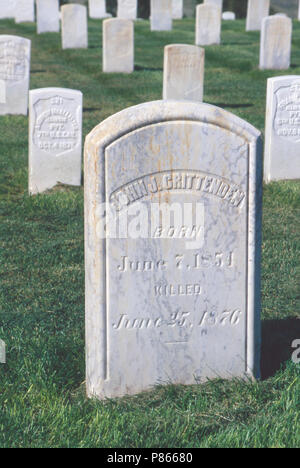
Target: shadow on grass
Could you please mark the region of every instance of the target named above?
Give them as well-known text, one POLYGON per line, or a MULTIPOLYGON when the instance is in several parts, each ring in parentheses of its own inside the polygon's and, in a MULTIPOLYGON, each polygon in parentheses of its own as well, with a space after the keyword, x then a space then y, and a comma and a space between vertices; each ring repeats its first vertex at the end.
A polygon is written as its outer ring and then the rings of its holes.
POLYGON ((292 354, 294 350, 292 347, 292 342, 296 339, 300 339, 300 319, 293 318, 282 320, 267 320, 262 322, 262 338, 261 361, 261 378, 264 380, 274 375, 280 368, 283 363, 291 359, 292 354))
POLYGON ((103 109, 100 107, 84 107, 83 110, 83 112, 90 112, 99 111, 103 109))
POLYGON ((253 107, 253 104, 248 103, 248 104, 239 103, 235 104, 217 103, 215 103, 209 102, 209 104, 219 107, 224 108, 246 108, 253 107))
POLYGON ((163 68, 157 68, 145 67, 137 65, 135 65, 134 70, 137 71, 163 71, 163 68))

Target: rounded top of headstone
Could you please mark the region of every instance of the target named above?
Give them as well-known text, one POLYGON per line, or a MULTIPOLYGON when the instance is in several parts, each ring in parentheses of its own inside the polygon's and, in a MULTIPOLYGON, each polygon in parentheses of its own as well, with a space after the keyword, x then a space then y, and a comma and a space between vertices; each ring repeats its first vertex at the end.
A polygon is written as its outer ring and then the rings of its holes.
POLYGON ((256 141, 260 136, 260 132, 254 127, 244 120, 225 110, 215 106, 208 104, 191 101, 160 100, 141 104, 136 106, 130 107, 106 119, 93 129, 86 137, 86 145, 94 147, 96 151, 101 147, 105 147, 117 139, 131 132, 143 127, 169 121, 196 121, 214 125, 225 129, 242 137, 250 143, 256 141))

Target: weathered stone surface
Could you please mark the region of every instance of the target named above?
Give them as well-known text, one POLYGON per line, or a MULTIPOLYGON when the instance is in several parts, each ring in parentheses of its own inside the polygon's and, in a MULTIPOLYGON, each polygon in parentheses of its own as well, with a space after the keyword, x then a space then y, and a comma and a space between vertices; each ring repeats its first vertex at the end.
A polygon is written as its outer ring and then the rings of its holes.
POLYGON ((263 18, 269 16, 270 8, 270 0, 248 0, 247 14, 246 25, 246 30, 249 31, 260 30, 263 18))
POLYGON ((16 1, 17 0, 0 0, 0 19, 6 19, 13 18, 15 17, 16 1))
POLYGON ((2 101, 3 101, 5 96, 5 102, 4 102, 0 102, 0 115, 9 114, 20 114, 27 115, 28 105, 28 96, 30 73, 30 61, 31 41, 22 37, 7 35, 0 35, 0 80, 4 81, 4 85, 2 87, 2 101))
POLYGON ((172 0, 151 0, 151 31, 167 31, 172 30, 172 0))
POLYGON ((88 36, 87 13, 87 9, 85 6, 77 4, 71 4, 67 5, 63 5, 61 8, 62 18, 62 49, 75 48, 88 48, 88 36))
POLYGON ((197 6, 196 13, 196 44, 204 46, 207 45, 220 44, 221 40, 221 10, 214 5, 206 4, 202 4, 197 6))
POLYGON ((223 12, 222 17, 223 20, 235 20, 236 18, 236 16, 234 12, 226 11, 227 12, 223 12))
POLYGON ((262 23, 260 47, 260 69, 287 69, 290 67, 292 32, 292 21, 289 17, 275 15, 263 19, 262 23))
POLYGON ((123 73, 132 73, 134 69, 134 25, 133 21, 124 19, 114 18, 112 19, 108 19, 103 22, 103 71, 107 73, 112 73, 116 72, 123 73))
POLYGON ((266 120, 265 137, 264 170, 264 178, 267 183, 276 180, 300 179, 300 76, 291 75, 293 76, 281 76, 268 79, 267 92, 266 120))
POLYGON ((126 109, 103 122, 88 135, 85 146, 85 215, 87 395, 102 398, 134 394, 150 388, 157 383, 194 384, 216 377, 228 378, 259 375, 259 354, 260 298, 261 166, 262 158, 259 132, 241 119, 219 108, 205 104, 179 101, 159 101, 126 109), (190 212, 192 207, 200 216, 178 217, 179 211, 190 212), (174 210, 175 216, 158 216, 158 210, 174 210), (123 230, 114 232, 114 219, 120 222, 123 230), (105 208, 101 202, 111 202, 105 208))
POLYGON ((204 3, 207 4, 211 4, 216 6, 220 8, 222 12, 223 6, 223 0, 204 0, 204 3))
POLYGON ((82 124, 82 95, 80 91, 58 88, 44 88, 30 91, 29 102, 29 193, 33 195, 52 188, 59 183, 77 186, 81 185, 82 124))
POLYGON ((39 34, 49 32, 60 32, 59 9, 59 0, 36 0, 36 5, 37 11, 36 9, 37 19, 37 33, 39 34))
POLYGON ((34 22, 35 20, 35 7, 34 0, 17 0, 15 14, 15 22, 17 23, 30 22, 34 22))
POLYGON ((175 19, 182 19, 183 17, 183 0, 172 0, 172 18, 175 19))
POLYGON ((173 99, 182 100, 203 101, 204 70, 205 52, 203 48, 196 46, 180 44, 166 46, 164 52, 164 74, 163 95, 163 99, 173 99))
POLYGON ((6 101, 6 82, 4 80, 0 80, 0 104, 4 104, 6 101))
POLYGON ((106 0, 89 0, 89 14, 90 18, 97 19, 107 18, 111 17, 111 14, 106 12, 106 0))
POLYGON ((137 0, 118 0, 118 2, 117 17, 121 19, 128 19, 135 20, 137 17, 137 0))

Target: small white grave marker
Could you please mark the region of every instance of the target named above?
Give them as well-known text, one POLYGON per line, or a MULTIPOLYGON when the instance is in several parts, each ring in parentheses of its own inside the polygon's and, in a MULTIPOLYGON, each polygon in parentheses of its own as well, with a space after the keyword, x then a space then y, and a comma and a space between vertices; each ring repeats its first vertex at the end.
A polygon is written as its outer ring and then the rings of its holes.
POLYGON ((97 19, 107 18, 111 17, 111 14, 106 12, 106 0, 89 0, 89 14, 90 18, 97 19))
POLYGON ((77 186, 81 185, 81 163, 82 141, 82 92, 75 90, 56 88, 45 88, 30 91, 29 108, 29 191, 31 195, 43 192, 52 188, 59 183, 69 185, 77 186))
POLYGON ((22 37, 6 35, 0 35, 0 80, 4 81, 5 85, 2 85, 2 98, 0 104, 0 115, 11 114, 20 114, 27 115, 28 107, 28 97, 30 70, 30 61, 31 41, 22 37))
POLYGON ((291 52, 292 30, 292 20, 285 16, 275 15, 264 18, 262 22, 260 49, 260 69, 267 69, 282 70, 290 68, 291 52))
POLYGON ((172 30, 172 0, 151 0, 151 31, 168 31, 172 30))
POLYGON ((1 364, 5 364, 6 362, 6 347, 5 343, 1 338, 0 340, 0 362, 1 364))
POLYGON ((266 125, 265 138, 264 169, 264 178, 266 182, 270 182, 274 180, 300 179, 300 76, 291 75, 269 78, 267 86, 266 125))
POLYGON ((30 22, 34 22, 35 20, 35 4, 34 0, 17 0, 15 14, 15 22, 17 23, 30 22))
POLYGON ((196 46, 181 44, 174 44, 165 47, 164 56, 164 76, 163 99, 173 99, 182 100, 203 101, 204 68, 205 52, 203 48, 196 46))
POLYGON ((117 17, 121 19, 126 19, 135 20, 137 17, 137 0, 118 0, 118 4, 117 17))
POLYGON ((247 16, 246 23, 246 31, 253 31, 261 29, 262 21, 265 17, 269 16, 270 8, 270 0, 248 0, 247 16))
POLYGON ((133 21, 124 19, 112 18, 103 21, 103 71, 107 73, 132 73, 134 70, 134 25, 133 21))
POLYGON ((88 33, 87 14, 87 10, 86 6, 77 4, 70 4, 68 5, 63 5, 61 9, 62 19, 62 49, 77 48, 88 48, 88 33))
POLYGON ((196 45, 200 45, 203 46, 207 45, 220 44, 221 40, 221 9, 213 4, 202 4, 197 6, 196 11, 196 45))
POLYGON ((39 34, 49 32, 60 32, 59 4, 59 0, 36 0, 37 14, 37 33, 39 34))

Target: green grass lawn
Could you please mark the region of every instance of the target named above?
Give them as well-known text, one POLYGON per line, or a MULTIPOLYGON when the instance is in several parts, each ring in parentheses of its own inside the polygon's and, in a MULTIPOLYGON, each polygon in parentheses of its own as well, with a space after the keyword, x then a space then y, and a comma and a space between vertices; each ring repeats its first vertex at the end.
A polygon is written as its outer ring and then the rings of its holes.
MULTIPOLYGON (((291 361, 292 341, 300 338, 299 301, 299 270, 300 186, 298 182, 273 183, 264 188, 262 282, 262 378, 261 382, 212 381, 200 386, 166 386, 138 396, 102 402, 86 399, 84 392, 85 367, 84 356, 84 264, 83 229, 83 189, 59 187, 49 193, 29 198, 27 194, 28 119, 22 116, 3 116, 0 120, 0 335, 7 345, 7 365, 0 364, 0 447, 293 447, 300 446, 299 414, 300 402, 300 365, 291 361)), ((149 32, 149 22, 140 21, 135 24, 136 70, 132 75, 102 74, 101 21, 89 21, 89 50, 61 50, 60 34, 35 35, 35 25, 15 25, 13 21, 0 21, 0 34, 15 34, 32 39, 31 89, 54 86, 78 89, 84 93, 83 137, 104 118, 126 107, 147 101, 162 99, 163 46, 172 43, 194 43, 194 20, 175 21, 173 32, 149 32)), ((222 46, 206 47, 205 101, 222 107, 245 119, 264 132, 266 78, 282 74, 300 74, 300 22, 294 22, 292 65, 290 70, 282 72, 258 71, 259 32, 245 33, 245 21, 223 22, 222 46)))

